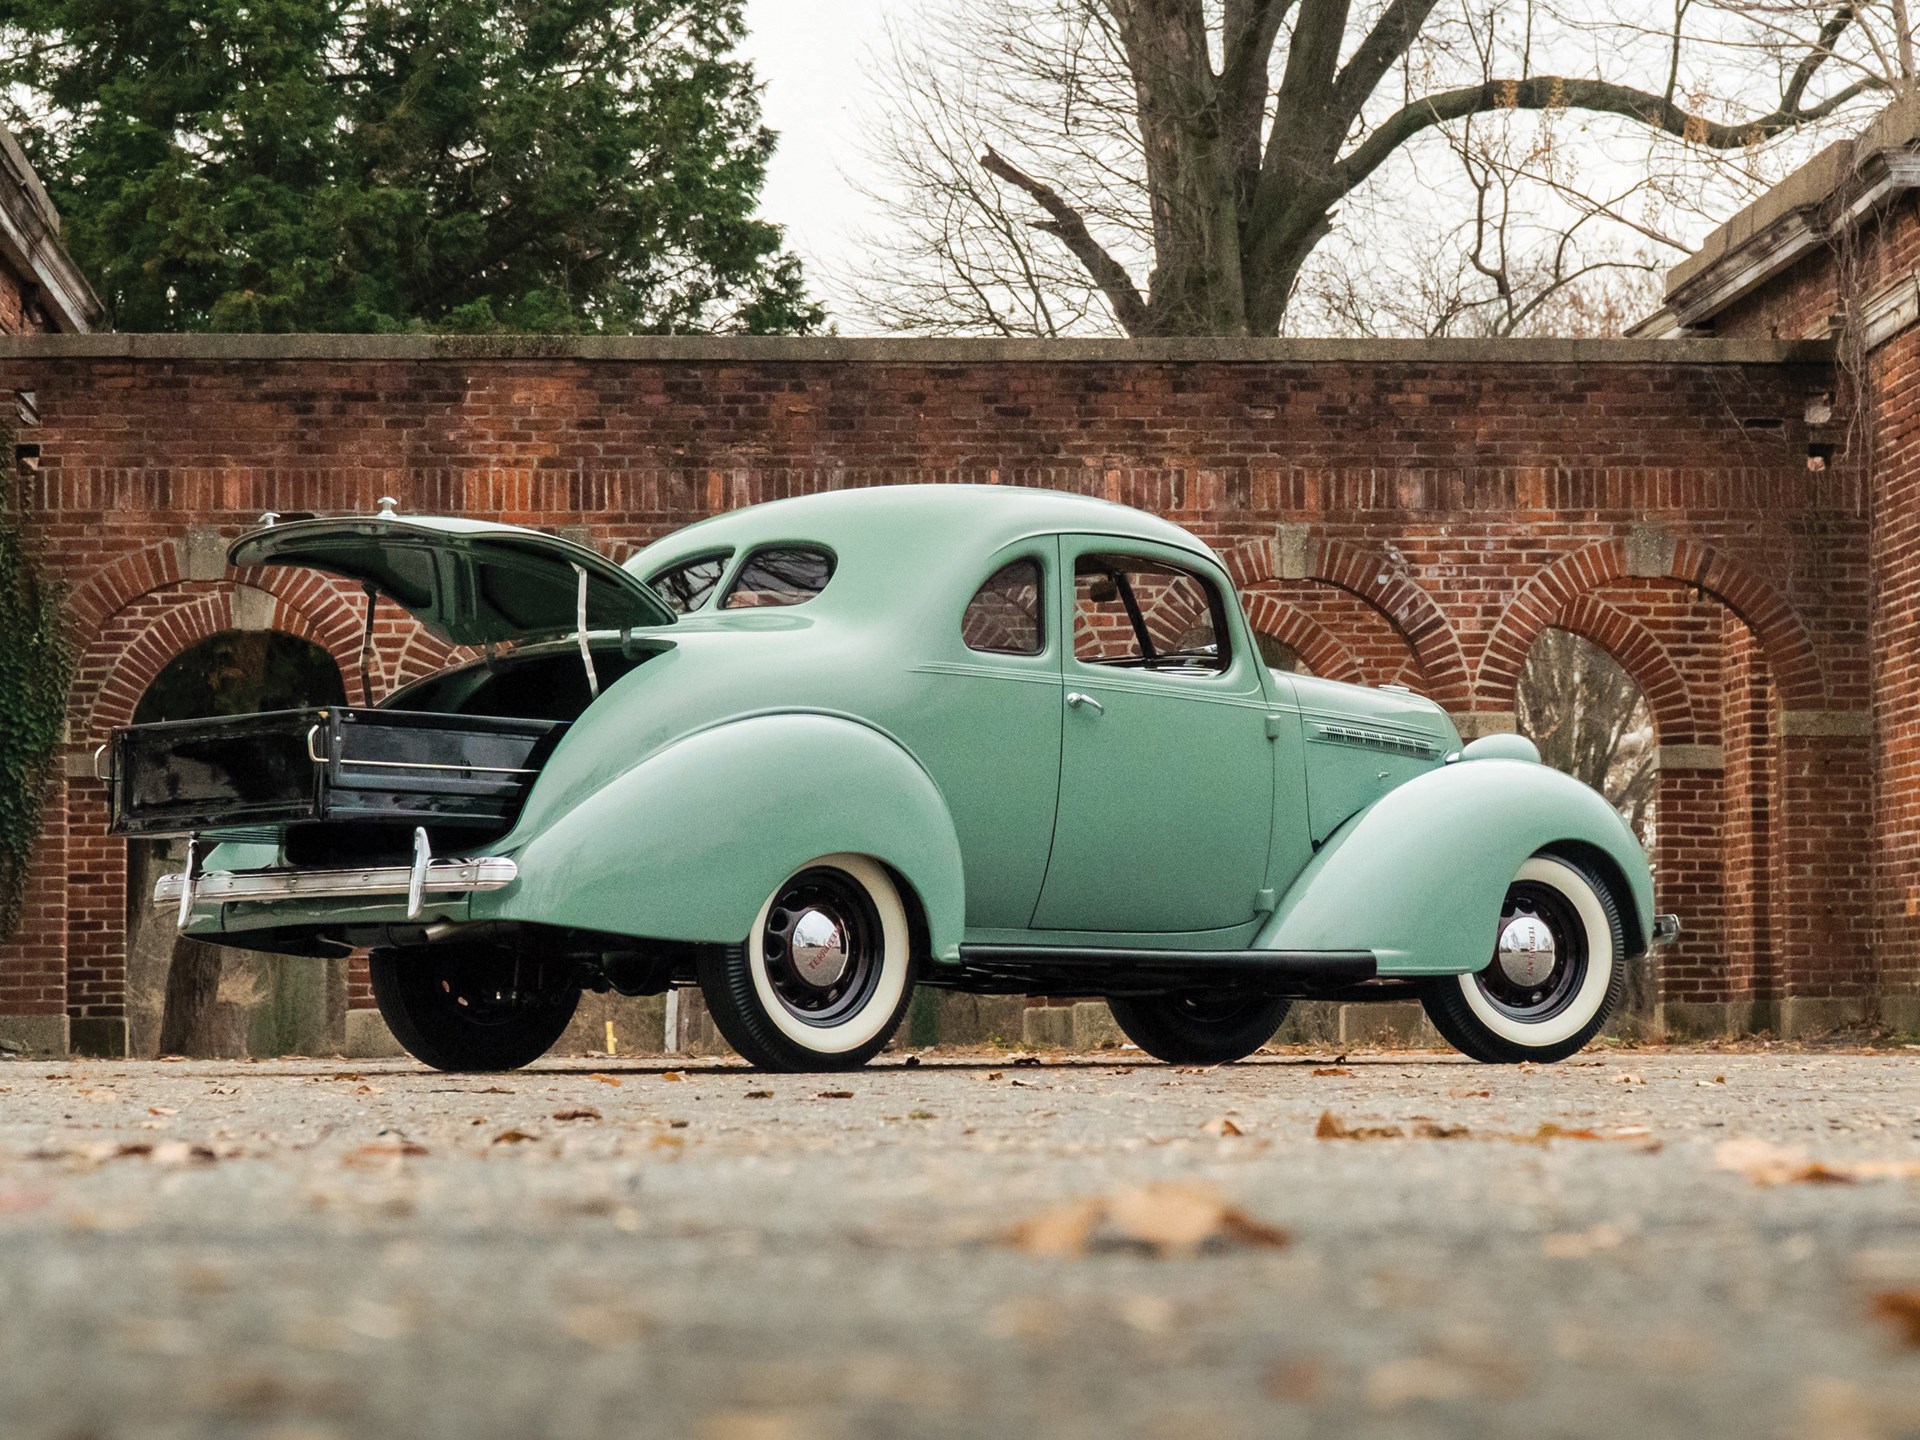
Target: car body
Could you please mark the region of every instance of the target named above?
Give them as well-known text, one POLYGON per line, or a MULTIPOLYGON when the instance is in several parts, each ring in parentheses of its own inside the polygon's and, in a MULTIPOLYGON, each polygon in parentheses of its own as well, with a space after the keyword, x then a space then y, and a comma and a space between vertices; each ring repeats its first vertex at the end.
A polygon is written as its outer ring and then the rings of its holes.
MULTIPOLYGON (((912 982, 984 990, 1107 995, 1126 1003, 1223 995, 1276 1003, 1310 994, 1381 999, 1482 972, 1525 939, 1507 902, 1526 864, 1557 858, 1603 897, 1616 936, 1610 974, 1660 939, 1647 858, 1617 813, 1593 790, 1544 766, 1518 736, 1463 742, 1439 706, 1396 687, 1363 688, 1269 668, 1217 555, 1179 525, 1104 500, 1007 486, 904 486, 828 492, 745 508, 685 527, 615 566, 580 546, 514 527, 393 515, 276 524, 235 544, 234 563, 317 566, 397 600, 439 636, 488 655, 386 698, 381 714, 546 720, 556 728, 514 753, 512 792, 482 826, 435 825, 440 799, 397 803, 366 855, 310 843, 350 823, 331 814, 275 828, 222 826, 218 804, 194 818, 196 873, 160 893, 194 935, 295 953, 341 953, 351 945, 414 958, 448 945, 566 954, 585 982, 639 990, 687 982, 746 952, 768 913, 799 926, 766 942, 784 954, 813 934, 819 975, 845 962, 855 929, 902 933, 912 982), (814 876, 842 901, 783 912, 780 886, 822 856, 870 863, 814 876)), ((305 731, 314 765, 338 764, 378 716, 362 712, 305 731)), ((115 739, 117 811, 129 833, 164 833, 165 816, 142 829, 130 796, 138 727, 115 739)), ((457 748, 436 762, 463 785, 489 767, 457 748)), ((393 752, 391 773, 439 780, 411 753, 393 752)))

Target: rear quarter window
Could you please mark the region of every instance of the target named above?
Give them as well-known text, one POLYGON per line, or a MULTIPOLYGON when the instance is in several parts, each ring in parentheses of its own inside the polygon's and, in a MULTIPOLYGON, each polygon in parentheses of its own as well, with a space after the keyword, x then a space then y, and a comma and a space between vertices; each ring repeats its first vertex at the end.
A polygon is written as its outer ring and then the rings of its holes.
POLYGON ((834 556, 823 547, 799 545, 766 546, 749 554, 729 587, 720 607, 726 609, 791 606, 811 600, 825 589, 835 570, 834 556))
POLYGON ((699 609, 706 604, 721 580, 732 552, 724 551, 681 561, 656 572, 646 582, 676 613, 685 614, 699 609))

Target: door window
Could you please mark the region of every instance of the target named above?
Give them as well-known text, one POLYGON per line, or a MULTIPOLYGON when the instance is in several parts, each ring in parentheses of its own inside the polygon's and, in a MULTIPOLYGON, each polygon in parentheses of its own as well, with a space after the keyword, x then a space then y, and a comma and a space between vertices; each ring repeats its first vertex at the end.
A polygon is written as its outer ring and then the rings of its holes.
POLYGON ((1190 570, 1161 561, 1137 556, 1095 553, 1080 556, 1075 563, 1074 653, 1077 660, 1088 664, 1190 674, 1208 674, 1226 670, 1230 657, 1223 606, 1213 585, 1190 570))
POLYGON ((962 617, 962 639, 969 649, 990 653, 1036 655, 1045 649, 1041 600, 1042 574, 1038 561, 1026 557, 1007 564, 991 575, 970 600, 962 617))

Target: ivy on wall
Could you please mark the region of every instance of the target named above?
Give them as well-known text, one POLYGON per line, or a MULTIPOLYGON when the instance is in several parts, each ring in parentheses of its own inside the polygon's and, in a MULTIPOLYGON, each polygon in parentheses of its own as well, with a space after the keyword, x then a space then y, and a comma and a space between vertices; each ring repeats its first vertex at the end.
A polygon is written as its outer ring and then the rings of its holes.
POLYGON ((40 579, 27 540, 22 492, 12 465, 11 434, 0 428, 0 939, 9 935, 18 923, 28 867, 36 846, 51 767, 61 743, 73 658, 58 594, 40 579))

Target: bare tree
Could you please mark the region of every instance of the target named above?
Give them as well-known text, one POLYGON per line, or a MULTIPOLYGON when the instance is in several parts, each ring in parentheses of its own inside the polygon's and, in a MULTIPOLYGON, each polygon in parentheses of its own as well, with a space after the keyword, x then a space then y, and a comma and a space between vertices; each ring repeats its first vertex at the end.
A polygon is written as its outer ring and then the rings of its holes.
POLYGON ((1516 688, 1518 730, 1536 743, 1546 764, 1578 778, 1602 793, 1619 811, 1644 844, 1651 844, 1656 773, 1654 735, 1650 711, 1638 686, 1618 663, 1589 641, 1566 631, 1548 628, 1533 642, 1516 688))
MULTIPOLYGON (((1350 211, 1416 224, 1465 196, 1448 251, 1475 283, 1450 287, 1479 318, 1442 317, 1441 330, 1520 333, 1559 295, 1588 288, 1609 268, 1650 269, 1676 238, 1668 219, 1700 203, 1702 156, 1724 157, 1731 184, 1765 182, 1774 138, 1852 116, 1877 93, 1904 88, 1911 71, 1904 8, 1778 0, 1656 0, 1559 10, 1548 0, 1373 0, 973 0, 892 41, 889 118, 876 136, 873 193, 893 204, 898 228, 879 242, 899 280, 862 307, 890 326, 1030 335, 1113 328, 1131 335, 1274 334, 1289 322, 1310 257, 1345 224, 1359 275, 1370 236, 1350 211), (1403 152, 1431 160, 1440 139, 1466 183, 1406 182, 1403 152), (1601 174, 1570 179, 1556 126, 1608 158, 1601 174), (1616 152, 1627 135, 1662 137, 1667 149, 1635 166, 1616 152), (1524 212, 1537 232, 1521 252, 1512 243, 1524 212), (1512 189, 1524 181, 1534 194, 1516 209, 1512 189)), ((1306 308, 1342 328, 1352 320, 1334 282, 1306 308)))

